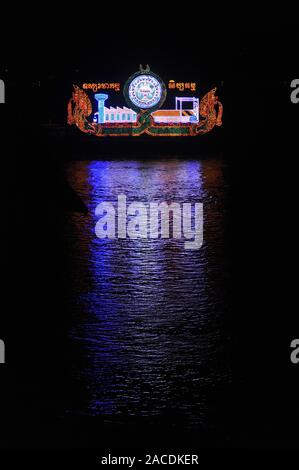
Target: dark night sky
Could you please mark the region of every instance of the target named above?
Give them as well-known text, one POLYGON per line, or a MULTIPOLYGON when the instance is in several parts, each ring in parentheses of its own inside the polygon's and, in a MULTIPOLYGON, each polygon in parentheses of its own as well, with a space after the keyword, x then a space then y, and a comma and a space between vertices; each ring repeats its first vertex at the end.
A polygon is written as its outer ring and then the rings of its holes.
MULTIPOLYGON (((103 66, 114 74, 122 73, 126 75, 135 67, 136 61, 155 65, 156 69, 167 70, 171 74, 183 69, 189 73, 195 71, 205 75, 222 75, 237 65, 246 66, 247 72, 262 75, 271 71, 278 71, 282 74, 292 68, 291 54, 296 52, 296 44, 298 44, 298 28, 293 23, 273 25, 269 22, 236 22, 219 25, 215 22, 208 23, 203 21, 188 28, 183 20, 177 27, 167 24, 138 27, 132 24, 128 33, 126 22, 119 31, 117 25, 107 20, 106 25, 98 34, 89 17, 86 28, 80 28, 72 19, 64 25, 39 24, 32 28, 23 27, 18 31, 11 29, 6 35, 2 30, 1 65, 5 64, 21 78, 30 77, 36 78, 41 75, 53 74, 63 76, 71 74, 77 69, 97 73, 103 66)), ((294 55, 294 69, 296 60, 294 55)))

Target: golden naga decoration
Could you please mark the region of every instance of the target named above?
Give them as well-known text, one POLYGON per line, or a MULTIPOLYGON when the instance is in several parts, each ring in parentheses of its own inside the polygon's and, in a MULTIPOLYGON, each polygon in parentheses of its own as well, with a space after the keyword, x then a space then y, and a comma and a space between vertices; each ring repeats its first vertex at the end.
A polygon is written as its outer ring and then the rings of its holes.
POLYGON ((106 107, 105 102, 108 98, 107 94, 98 93, 94 95, 98 105, 95 114, 88 94, 77 85, 73 85, 74 90, 68 104, 68 124, 77 126, 82 132, 100 137, 111 136, 139 136, 143 134, 154 136, 192 136, 201 135, 211 131, 216 126, 222 126, 223 107, 216 94, 216 87, 206 93, 200 101, 195 97, 175 97, 175 109, 161 109, 166 97, 166 88, 159 76, 153 73, 147 64, 146 68, 140 67, 139 71, 130 77, 124 86, 124 94, 128 107, 106 107), (193 109, 184 109, 184 102, 192 103, 193 109))

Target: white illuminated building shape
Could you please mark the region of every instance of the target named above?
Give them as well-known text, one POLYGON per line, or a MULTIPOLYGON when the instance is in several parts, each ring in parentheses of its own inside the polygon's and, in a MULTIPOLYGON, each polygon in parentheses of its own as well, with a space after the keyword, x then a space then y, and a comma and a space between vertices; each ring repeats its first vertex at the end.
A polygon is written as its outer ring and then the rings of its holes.
POLYGON ((152 113, 153 118, 155 123, 198 123, 199 119, 199 99, 194 97, 175 97, 175 109, 169 110, 159 110, 152 113), (190 102, 194 105, 192 109, 183 109, 183 103, 190 102))
POLYGON ((125 107, 119 108, 121 107, 115 107, 117 108, 111 107, 109 108, 105 107, 105 123, 115 123, 136 122, 137 120, 137 116, 136 112, 129 108, 125 107))

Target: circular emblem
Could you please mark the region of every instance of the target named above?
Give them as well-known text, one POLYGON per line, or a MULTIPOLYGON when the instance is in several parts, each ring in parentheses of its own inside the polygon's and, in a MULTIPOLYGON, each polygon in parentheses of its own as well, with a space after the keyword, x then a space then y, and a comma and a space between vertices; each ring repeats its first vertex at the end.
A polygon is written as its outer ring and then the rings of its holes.
POLYGON ((160 100, 162 96, 162 89, 161 85, 157 79, 153 76, 149 75, 140 75, 131 81, 128 90, 129 98, 134 105, 142 109, 146 109, 151 108, 157 105, 160 100))
POLYGON ((140 110, 150 110, 152 111, 159 108, 165 100, 166 96, 166 88, 163 82, 159 77, 159 76, 148 70, 143 70, 136 73, 128 79, 124 87, 124 95, 129 106, 138 112, 140 110))

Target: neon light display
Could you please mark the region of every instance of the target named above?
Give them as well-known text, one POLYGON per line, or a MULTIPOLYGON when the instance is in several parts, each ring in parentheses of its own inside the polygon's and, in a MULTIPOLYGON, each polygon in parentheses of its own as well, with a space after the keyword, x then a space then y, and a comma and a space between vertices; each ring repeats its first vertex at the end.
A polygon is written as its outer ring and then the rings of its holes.
POLYGON ((187 83, 179 82, 175 82, 174 80, 170 80, 168 84, 168 89, 175 89, 181 91, 188 90, 192 91, 196 91, 197 84, 194 82, 185 82, 187 83))
POLYGON ((91 90, 94 92, 96 92, 100 90, 111 90, 119 92, 121 88, 121 87, 120 83, 84 83, 81 87, 85 90, 91 90))
POLYGON ((94 115, 93 122, 96 122, 100 124, 114 122, 112 123, 136 122, 137 118, 137 114, 133 110, 126 107, 120 108, 121 107, 114 108, 112 107, 108 108, 104 106, 105 101, 109 98, 107 94, 96 94, 95 98, 98 102, 98 111, 94 115))
MULTIPOLYGON (((222 126, 223 107, 216 94, 216 88, 209 91, 201 98, 194 96, 174 96, 173 108, 169 109, 162 108, 167 94, 165 84, 159 76, 150 71, 149 66, 145 69, 140 65, 140 70, 131 76, 124 85, 123 91, 127 106, 106 106, 106 102, 110 103, 111 97, 109 93, 94 93, 93 98, 93 105, 86 91, 87 86, 83 89, 75 85, 73 93, 68 105, 68 124, 77 126, 82 132, 100 137, 109 136, 139 136, 143 134, 154 136, 194 136, 204 134, 210 131, 216 126, 222 126)), ((189 88, 185 88, 191 91, 191 83, 189 88)))

